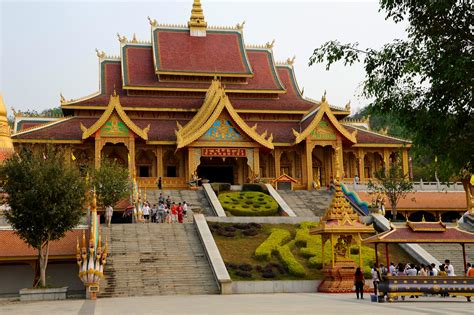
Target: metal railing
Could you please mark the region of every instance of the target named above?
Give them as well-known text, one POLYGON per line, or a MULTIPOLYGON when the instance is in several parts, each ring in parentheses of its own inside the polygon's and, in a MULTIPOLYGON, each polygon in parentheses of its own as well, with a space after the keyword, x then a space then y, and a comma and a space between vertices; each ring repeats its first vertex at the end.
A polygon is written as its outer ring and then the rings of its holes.
MULTIPOLYGON (((413 187, 415 191, 444 192, 455 192, 460 191, 458 192, 465 191, 463 187, 462 182, 425 182, 422 180, 413 182, 413 187)), ((368 187, 368 179, 361 181, 354 187, 354 180, 350 178, 343 179, 343 183, 351 190, 360 191, 367 191, 368 187)), ((376 181, 375 178, 371 180, 376 181)))

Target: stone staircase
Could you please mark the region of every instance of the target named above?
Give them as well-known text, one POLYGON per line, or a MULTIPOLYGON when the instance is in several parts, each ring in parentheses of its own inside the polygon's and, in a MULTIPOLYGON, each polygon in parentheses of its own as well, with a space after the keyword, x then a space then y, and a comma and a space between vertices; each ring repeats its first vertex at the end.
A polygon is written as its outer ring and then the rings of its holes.
POLYGON ((152 295, 197 294, 219 294, 219 288, 208 262, 194 224, 190 223, 178 224, 162 224, 140 223, 138 224, 118 224, 102 229, 102 235, 108 234, 109 254, 104 272, 105 278, 101 284, 99 297, 141 296, 152 295))
MULTIPOLYGON (((454 266, 455 274, 459 276, 463 275, 464 265, 463 259, 462 248, 460 244, 421 244, 419 245, 442 263, 444 263, 445 259, 449 259, 452 265, 454 266)), ((466 245, 466 252, 467 262, 474 263, 474 245, 466 245)))
POLYGON ((324 190, 314 190, 310 191, 302 190, 291 191, 285 190, 278 190, 278 194, 283 198, 290 208, 294 211, 297 216, 304 217, 319 216, 323 216, 326 210, 329 206, 332 199, 332 193, 324 190))
POLYGON ((191 210, 188 216, 192 218, 192 210, 197 208, 201 209, 202 213, 206 216, 215 216, 207 199, 201 187, 199 190, 163 190, 151 189, 146 191, 146 195, 147 199, 152 205, 157 204, 160 192, 162 193, 166 200, 169 195, 172 200, 177 203, 181 202, 186 201, 190 210, 191 210))

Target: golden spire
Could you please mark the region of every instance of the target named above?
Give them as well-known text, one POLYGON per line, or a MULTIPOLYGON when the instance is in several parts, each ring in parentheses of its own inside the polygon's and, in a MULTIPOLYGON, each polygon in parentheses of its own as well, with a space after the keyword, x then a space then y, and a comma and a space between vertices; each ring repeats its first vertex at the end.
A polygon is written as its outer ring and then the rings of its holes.
POLYGON ((0 93, 0 163, 7 159, 14 152, 13 145, 11 137, 11 132, 10 127, 8 123, 7 116, 7 110, 5 105, 3 101, 2 95, 0 93))
POLYGON ((206 31, 207 23, 204 16, 203 11, 200 0, 194 0, 190 19, 188 23, 188 26, 190 29, 191 36, 206 36, 206 31))

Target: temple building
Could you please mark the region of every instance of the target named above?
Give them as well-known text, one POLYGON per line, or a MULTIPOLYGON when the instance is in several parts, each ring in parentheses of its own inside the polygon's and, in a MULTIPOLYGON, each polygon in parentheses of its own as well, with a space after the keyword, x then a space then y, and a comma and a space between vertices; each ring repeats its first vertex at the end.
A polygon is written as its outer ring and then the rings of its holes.
POLYGON ((37 118, 17 116, 12 138, 15 149, 25 146, 40 147, 48 143, 64 147, 72 158, 70 162, 81 166, 90 164, 99 167, 103 158, 113 158, 127 166, 141 187, 156 187, 157 179, 161 176, 164 188, 185 188, 193 175, 215 182, 227 182, 238 184, 258 180, 270 181, 284 174, 296 180, 294 189, 310 189, 327 185, 336 176, 350 179, 357 175, 363 181, 374 176, 374 172, 397 158, 401 158, 404 172, 408 174, 408 152, 411 142, 371 131, 367 121, 354 121, 347 118, 350 114, 350 104, 340 107, 331 105, 325 95, 318 101, 306 98, 298 86, 293 66, 294 59, 275 63, 272 42, 258 47, 244 44, 243 23, 232 27, 213 27, 207 25, 200 1, 194 1, 188 25, 162 25, 149 18, 151 41, 143 41, 119 35, 120 57, 111 57, 98 50, 100 87, 97 93, 77 99, 66 99, 61 95, 60 102, 64 118, 37 118))

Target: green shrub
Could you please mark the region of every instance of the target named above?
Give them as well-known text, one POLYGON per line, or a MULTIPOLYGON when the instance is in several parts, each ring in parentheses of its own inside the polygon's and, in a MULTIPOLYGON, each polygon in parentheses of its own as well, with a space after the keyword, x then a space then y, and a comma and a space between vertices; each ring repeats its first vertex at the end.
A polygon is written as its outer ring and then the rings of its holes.
POLYGON ((290 274, 296 276, 300 277, 304 277, 306 274, 306 272, 304 268, 295 258, 291 251, 289 246, 287 245, 283 245, 285 246, 278 246, 277 249, 278 255, 282 263, 288 270, 290 274))
POLYGON ((318 223, 314 222, 302 222, 296 230, 295 241, 296 241, 296 245, 300 247, 302 246, 306 246, 308 241, 312 238, 316 237, 309 234, 310 229, 314 228, 314 227, 318 226, 318 223))
POLYGON ((359 253, 359 248, 355 247, 351 247, 353 248, 350 248, 350 254, 353 255, 358 255, 359 253))
POLYGON ((273 251, 276 251, 279 246, 285 242, 290 239, 291 236, 289 231, 283 229, 279 229, 273 228, 270 235, 262 244, 260 244, 255 251, 255 257, 259 259, 270 260, 273 251))
POLYGON ((261 192, 248 191, 244 192, 228 192, 219 194, 218 198, 225 211, 229 211, 233 216, 272 216, 278 214, 278 204, 272 197, 261 192))

